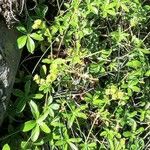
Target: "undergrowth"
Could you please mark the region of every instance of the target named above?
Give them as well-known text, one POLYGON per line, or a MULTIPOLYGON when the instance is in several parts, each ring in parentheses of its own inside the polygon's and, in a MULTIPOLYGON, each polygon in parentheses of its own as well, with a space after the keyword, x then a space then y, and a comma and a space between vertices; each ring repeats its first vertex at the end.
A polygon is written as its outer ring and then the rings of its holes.
POLYGON ((61 1, 56 0, 50 3, 42 1, 31 11, 29 11, 28 22, 22 22, 17 28, 22 35, 17 39, 18 47, 28 51, 29 56, 23 61, 28 64, 28 67, 20 68, 13 93, 10 106, 8 112, 7 123, 9 124, 4 135, 0 140, 4 150, 12 149, 13 150, 21 149, 36 150, 44 149, 57 150, 145 150, 150 148, 150 87, 150 36, 149 28, 150 24, 150 7, 148 1, 132 0, 83 0, 61 1), (57 10, 54 18, 48 19, 49 5, 54 6, 57 10), (41 54, 38 58, 35 53, 41 54))

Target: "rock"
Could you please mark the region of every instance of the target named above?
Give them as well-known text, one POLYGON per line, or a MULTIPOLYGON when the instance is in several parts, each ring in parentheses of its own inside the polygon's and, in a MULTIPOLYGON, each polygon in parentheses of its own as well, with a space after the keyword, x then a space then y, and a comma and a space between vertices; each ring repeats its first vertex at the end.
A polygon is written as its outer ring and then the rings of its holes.
POLYGON ((18 15, 21 14, 23 9, 24 9, 24 5, 26 0, 0 0, 0 15, 4 17, 2 18, 4 18, 6 23, 9 28, 15 23, 19 21, 17 18, 18 15))
POLYGON ((15 77, 17 71, 17 67, 19 63, 21 54, 21 52, 17 47, 17 42, 16 44, 17 38, 17 33, 12 29, 8 29, 6 24, 3 22, 1 18, 0 19, 0 125, 1 125, 6 111, 12 89, 14 83, 15 77))

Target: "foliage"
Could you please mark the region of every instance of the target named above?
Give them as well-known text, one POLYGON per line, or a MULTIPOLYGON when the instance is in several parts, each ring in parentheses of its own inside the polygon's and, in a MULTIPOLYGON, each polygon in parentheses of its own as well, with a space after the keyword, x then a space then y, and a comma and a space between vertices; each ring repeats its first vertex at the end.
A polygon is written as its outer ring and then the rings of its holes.
POLYGON ((57 3, 59 9, 56 17, 51 21, 46 19, 47 7, 41 3, 35 8, 35 12, 30 14, 29 22, 16 28, 23 34, 17 40, 19 49, 26 47, 29 53, 33 54, 41 50, 43 54, 37 63, 30 76, 24 76, 20 84, 24 84, 24 90, 15 89, 14 94, 17 98, 13 106, 16 110, 10 113, 11 118, 21 118, 21 124, 17 125, 19 132, 14 133, 16 129, 11 120, 10 125, 12 129, 7 133, 10 135, 2 140, 2 144, 9 143, 12 150, 15 149, 14 144, 14 137, 20 138, 16 145, 20 149, 40 149, 43 147, 48 147, 53 150, 66 150, 70 149, 75 150, 101 150, 105 149, 116 150, 144 150, 149 148, 148 138, 150 130, 150 104, 149 100, 150 96, 150 66, 149 21, 150 6, 139 0, 82 0, 71 0, 73 1, 62 3, 57 3))

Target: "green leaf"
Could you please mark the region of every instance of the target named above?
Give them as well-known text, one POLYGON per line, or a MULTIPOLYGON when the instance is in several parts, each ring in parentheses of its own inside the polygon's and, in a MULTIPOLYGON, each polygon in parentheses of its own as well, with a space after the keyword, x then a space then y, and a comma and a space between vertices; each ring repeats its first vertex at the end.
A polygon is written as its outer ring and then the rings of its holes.
POLYGON ((142 128, 141 126, 136 132, 136 134, 139 134, 143 132, 144 130, 143 126, 142 128))
POLYGON ((150 54, 150 50, 148 49, 138 49, 145 54, 150 54))
POLYGON ((135 132, 137 128, 137 123, 134 119, 130 119, 130 123, 132 130, 132 132, 135 132))
POLYGON ((49 105, 53 102, 53 98, 51 94, 48 98, 48 105, 49 105))
POLYGON ((91 147, 96 147, 96 143, 94 141, 93 143, 89 143, 88 146, 91 147))
POLYGON ((50 133, 51 130, 50 129, 43 121, 41 124, 40 122, 40 127, 42 131, 46 133, 50 133))
POLYGON ((49 110, 49 114, 51 117, 55 117, 53 116, 55 115, 53 109, 50 108, 49 110))
POLYGON ((51 34, 54 35, 58 32, 58 27, 56 26, 52 26, 51 29, 51 34))
POLYGON ((44 115, 41 115, 37 121, 39 124, 45 120, 49 114, 49 110, 47 110, 42 114, 44 115))
POLYGON ((54 110, 58 110, 59 108, 59 104, 54 103, 49 106, 54 110))
POLYGON ((21 145, 22 150, 27 150, 29 147, 30 143, 29 142, 27 143, 26 141, 22 141, 20 145, 21 145))
POLYGON ((79 112, 78 111, 77 116, 80 118, 87 119, 87 118, 86 114, 79 112))
POLYGON ((115 10, 113 10, 109 9, 108 11, 107 9, 107 13, 113 16, 117 15, 116 14, 115 10))
POLYGON ((43 63, 50 64, 52 63, 52 60, 47 58, 46 58, 42 60, 43 63))
POLYGON ((122 138, 119 142, 117 147, 116 150, 124 150, 125 148, 125 138, 122 138))
POLYGON ((18 97, 24 97, 24 93, 20 90, 18 89, 14 89, 13 91, 13 95, 17 96, 18 97))
POLYGON ((16 27, 18 31, 24 34, 27 33, 27 29, 26 31, 25 27, 21 26, 17 26, 19 27, 16 27))
POLYGON ((129 12, 129 10, 127 6, 123 4, 121 4, 122 9, 127 12, 129 12))
POLYGON ((93 6, 89 8, 91 9, 91 10, 94 14, 98 15, 98 9, 95 7, 93 6))
POLYGON ((88 105, 80 105, 80 107, 78 109, 79 111, 84 110, 89 107, 86 106, 88 105))
POLYGON ((133 60, 127 63, 128 68, 129 67, 136 68, 142 67, 140 66, 142 65, 140 61, 136 60, 133 60))
POLYGON ((114 146, 115 146, 113 142, 113 140, 108 138, 110 150, 115 150, 114 146))
POLYGON ((35 120, 31 120, 24 123, 23 131, 22 129, 23 132, 27 132, 31 130, 35 127, 36 123, 36 121, 35 120))
POLYGON ((67 143, 63 140, 60 140, 55 143, 56 146, 60 146, 65 144, 67 143))
POLYGON ((24 88, 26 96, 27 95, 31 92, 30 91, 31 81, 27 81, 24 88))
POLYGON ((131 86, 130 88, 135 92, 140 92, 141 90, 139 87, 135 86, 131 86))
POLYGON ((24 109, 26 105, 26 100, 23 98, 19 99, 17 99, 18 101, 16 108, 16 112, 19 113, 21 113, 24 109))
POLYGON ((18 48, 20 49, 24 47, 27 41, 27 36, 25 35, 22 36, 17 39, 18 48))
POLYGON ((35 49, 35 44, 33 40, 30 36, 28 36, 27 41, 27 48, 30 53, 33 53, 35 49))
POLYGON ((40 70, 40 74, 41 78, 45 78, 47 73, 47 66, 46 65, 42 65, 41 69, 40 70))
POLYGON ((34 99, 42 99, 43 98, 43 94, 33 94, 31 97, 34 99))
POLYGON ((131 118, 132 118, 136 116, 137 115, 137 111, 132 111, 134 112, 131 112, 127 115, 131 118))
POLYGON ((124 132, 123 131, 123 135, 124 137, 128 137, 132 136, 132 133, 128 131, 124 132))
POLYGON ((5 144, 2 149, 3 150, 10 150, 10 148, 8 144, 5 144))
POLYGON ((31 110, 32 113, 35 119, 38 119, 40 114, 39 113, 38 107, 36 103, 35 102, 31 100, 29 103, 31 110))
POLYGON ((71 128, 75 119, 75 116, 73 114, 68 120, 68 128, 71 128))
POLYGON ((145 74, 145 76, 149 77, 150 75, 150 70, 148 70, 145 74))
POLYGON ((129 87, 137 85, 139 82, 140 81, 136 78, 137 79, 133 79, 128 82, 129 87))
POLYGON ((32 130, 31 136, 31 140, 34 142, 37 140, 40 134, 40 130, 39 125, 35 125, 37 126, 32 130))
POLYGON ((82 139, 80 138, 72 138, 68 140, 74 143, 78 143, 82 141, 82 139))
POLYGON ((35 12, 38 14, 36 15, 42 18, 44 18, 48 10, 48 6, 41 4, 43 5, 38 5, 40 6, 35 8, 35 12))
POLYGON ((58 127, 64 127, 64 124, 56 121, 54 119, 51 123, 51 126, 58 127))
POLYGON ((100 137, 101 136, 107 137, 107 133, 108 132, 104 131, 100 133, 100 137))
POLYGON ((69 144, 72 150, 79 150, 76 145, 70 142, 67 144, 69 144))
POLYGON ((29 37, 31 37, 36 40, 39 41, 43 41, 44 39, 42 35, 42 34, 33 33, 29 35, 31 36, 29 37))

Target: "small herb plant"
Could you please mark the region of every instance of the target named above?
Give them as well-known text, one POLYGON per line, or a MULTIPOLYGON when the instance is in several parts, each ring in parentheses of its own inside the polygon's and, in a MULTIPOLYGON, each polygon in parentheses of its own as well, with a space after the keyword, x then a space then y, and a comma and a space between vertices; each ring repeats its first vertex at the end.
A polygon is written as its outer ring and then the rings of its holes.
POLYGON ((47 7, 41 3, 35 7, 35 13, 30 15, 30 20, 28 24, 18 26, 17 28, 22 34, 17 40, 19 48, 27 49, 29 53, 34 54, 36 50, 44 52, 32 72, 31 80, 26 82, 24 86, 24 90, 14 89, 14 94, 16 98, 14 106, 15 110, 13 116, 15 118, 21 118, 21 124, 17 125, 19 132, 15 133, 15 129, 12 122, 10 123, 12 130, 8 132, 9 136, 2 141, 3 149, 32 149, 39 150, 46 147, 52 150, 109 150, 145 150, 150 148, 149 142, 150 122, 150 49, 149 18, 150 6, 145 2, 138 0, 110 0, 74 0, 70 1, 62 2, 57 1, 58 12, 53 21, 49 21, 46 17, 46 13, 49 11, 47 7), (21 138, 14 148, 14 137, 21 138))

